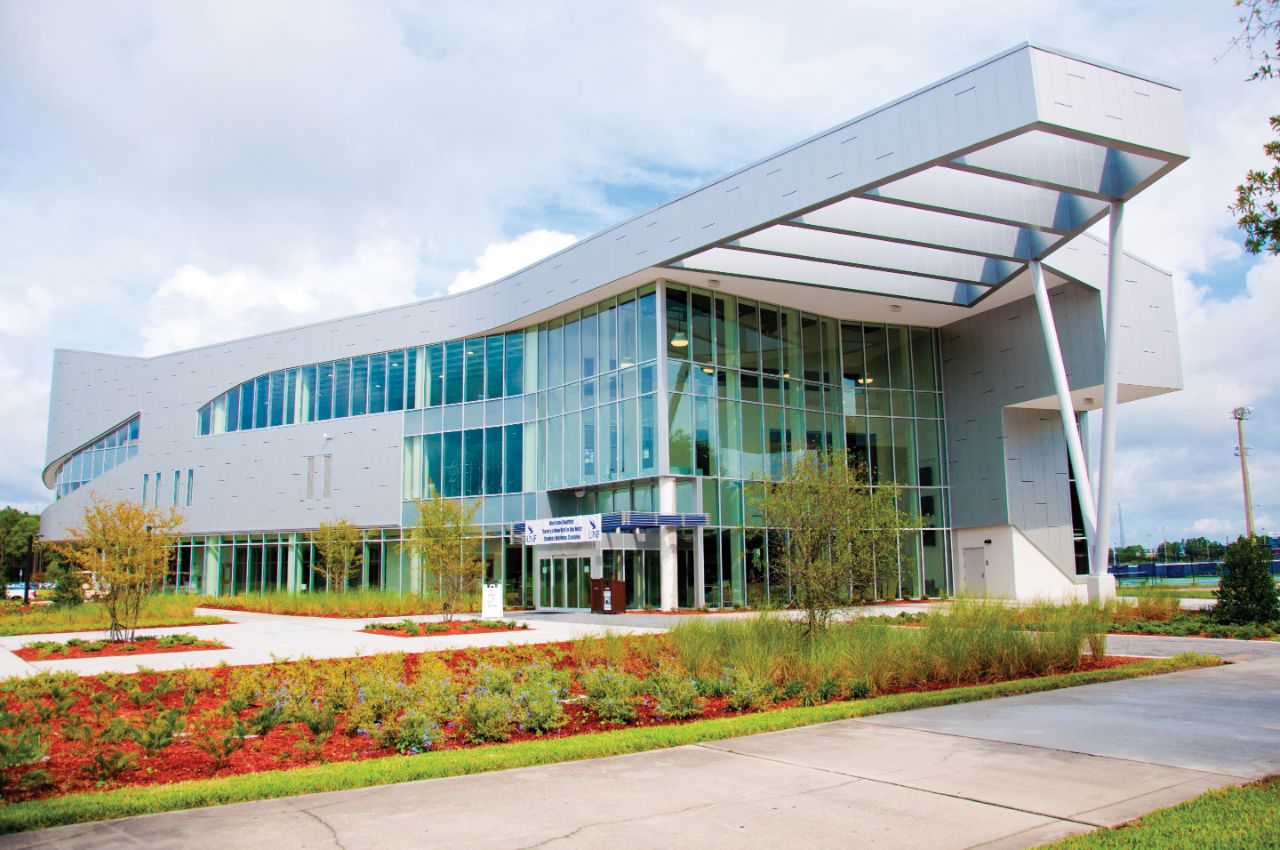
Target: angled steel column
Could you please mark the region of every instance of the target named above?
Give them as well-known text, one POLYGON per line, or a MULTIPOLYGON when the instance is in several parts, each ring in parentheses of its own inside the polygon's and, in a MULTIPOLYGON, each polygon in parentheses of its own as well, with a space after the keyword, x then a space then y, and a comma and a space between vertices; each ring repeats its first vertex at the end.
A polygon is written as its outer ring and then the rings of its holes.
POLYGON ((1114 467, 1118 399, 1119 291, 1122 285, 1123 229, 1123 202, 1113 200, 1111 204, 1108 257, 1108 285, 1104 328, 1105 339, 1101 453, 1099 467, 1097 514, 1097 536, 1093 543, 1089 592, 1091 600, 1114 596, 1114 582, 1107 570, 1111 531, 1111 514, 1113 501, 1114 467))
POLYGON ((1080 432, 1072 401, 1060 345, 1040 262, 1032 259, 1029 265, 1038 312, 1056 394, 1070 461, 1075 472, 1075 486, 1085 526, 1086 535, 1091 543, 1095 536, 1096 514, 1080 432))

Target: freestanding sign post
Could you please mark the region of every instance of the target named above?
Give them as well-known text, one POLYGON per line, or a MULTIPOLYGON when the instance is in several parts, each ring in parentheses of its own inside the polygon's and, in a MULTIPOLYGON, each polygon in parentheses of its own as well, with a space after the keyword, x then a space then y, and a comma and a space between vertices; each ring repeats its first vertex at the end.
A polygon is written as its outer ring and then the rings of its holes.
POLYGON ((482 602, 481 619, 501 619, 503 615, 503 606, 502 585, 498 583, 484 583, 482 591, 482 602))

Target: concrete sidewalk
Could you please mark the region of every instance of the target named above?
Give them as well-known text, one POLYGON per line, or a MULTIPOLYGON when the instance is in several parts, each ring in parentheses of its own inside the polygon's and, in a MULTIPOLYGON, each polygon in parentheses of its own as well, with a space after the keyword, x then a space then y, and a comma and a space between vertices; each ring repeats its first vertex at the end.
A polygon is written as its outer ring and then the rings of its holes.
POLYGON ((558 642, 606 633, 652 633, 655 629, 617 624, 611 627, 551 618, 524 618, 517 614, 506 619, 529 624, 529 629, 471 635, 398 637, 363 632, 366 622, 439 621, 439 615, 351 619, 291 616, 226 610, 197 608, 195 613, 222 616, 229 624, 138 629, 139 636, 185 633, 226 644, 229 649, 25 662, 10 651, 37 640, 99 639, 107 636, 104 631, 0 637, 0 676, 31 675, 42 670, 69 671, 88 676, 103 672, 135 672, 140 666, 162 671, 187 667, 212 667, 224 663, 237 666, 268 663, 277 659, 352 657, 401 651, 410 653, 488 646, 558 642))
POLYGON ((1279 659, 851 721, 620 757, 228 806, 54 829, 0 840, 1 847, 83 848, 229 846, 240 848, 472 848, 593 847, 627 848, 788 847, 1015 848, 1118 823, 1211 789, 1280 771, 1280 730, 1273 711, 1280 697, 1279 659))

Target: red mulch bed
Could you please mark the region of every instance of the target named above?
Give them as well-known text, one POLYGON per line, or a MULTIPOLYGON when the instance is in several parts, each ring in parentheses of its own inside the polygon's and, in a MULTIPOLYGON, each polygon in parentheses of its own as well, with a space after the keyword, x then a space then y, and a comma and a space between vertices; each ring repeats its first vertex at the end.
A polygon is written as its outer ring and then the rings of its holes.
POLYGON ((448 624, 449 628, 444 631, 421 632, 415 635, 411 635, 402 630, 386 627, 371 626, 361 630, 365 633, 376 634, 402 638, 419 637, 443 637, 472 634, 499 633, 527 630, 528 626, 514 625, 508 628, 500 628, 477 626, 468 621, 456 621, 448 624))
POLYGON ((81 647, 67 647, 61 651, 43 652, 39 649, 25 646, 12 652, 20 658, 26 661, 55 661, 88 658, 163 654, 179 652, 228 649, 226 645, 216 641, 201 641, 194 644, 159 647, 157 638, 140 638, 132 642, 109 643, 100 651, 88 651, 81 647), (128 646, 134 646, 132 650, 124 649, 128 646))
MULTIPOLYGON (((50 774, 51 784, 43 788, 20 790, 10 784, 3 797, 10 801, 51 797, 115 787, 143 786, 304 766, 313 763, 297 746, 311 737, 302 723, 282 724, 264 737, 249 736, 242 749, 233 754, 225 767, 214 771, 212 759, 182 735, 154 756, 145 756, 135 743, 106 744, 99 733, 114 717, 137 725, 161 710, 182 707, 182 687, 155 700, 144 712, 123 696, 124 685, 106 686, 99 678, 82 678, 81 683, 96 695, 109 690, 116 695, 116 704, 96 718, 89 693, 78 696, 70 712, 87 722, 91 731, 87 742, 72 741, 60 734, 48 736, 49 754, 41 765, 50 774), (90 773, 94 755, 116 751, 136 754, 139 765, 113 780, 101 782, 90 773)), ((456 674, 464 674, 482 661, 526 661, 550 659, 561 669, 576 667, 569 643, 459 650, 431 653, 456 674)), ((379 747, 369 735, 348 735, 340 718, 338 728, 321 750, 320 761, 339 762, 397 755, 393 748, 379 747)), ((540 736, 517 729, 509 742, 590 734, 624 727, 603 724, 583 703, 567 702, 563 727, 540 736)), ((704 698, 702 713, 685 720, 666 720, 656 714, 653 699, 645 695, 640 705, 638 718, 627 727, 669 725, 738 714, 727 707, 726 697, 704 698)), ((230 676, 243 668, 218 667, 208 671, 215 685, 199 694, 187 715, 192 723, 204 712, 217 710, 224 704, 230 676)), ((436 750, 501 744, 469 744, 464 729, 451 722, 445 728, 445 739, 436 750)), ((1112 668, 1147 659, 1108 656, 1099 663, 1086 659, 1077 670, 1086 671, 1112 668)), ((933 682, 921 687, 892 689, 876 695, 935 690, 989 682, 933 682)), ((146 673, 118 677, 118 682, 135 683, 149 692, 163 673, 146 673)), ((405 677, 411 677, 424 653, 405 655, 405 677)), ((623 668, 637 674, 645 665, 632 654, 623 663, 623 668)), ((787 700, 766 711, 799 706, 800 700, 787 700)), ((15 699, 0 696, 0 708, 17 708, 15 699)), ((575 680, 570 696, 581 695, 581 687, 575 680)), ((252 707, 241 714, 246 718, 254 712, 252 707)))

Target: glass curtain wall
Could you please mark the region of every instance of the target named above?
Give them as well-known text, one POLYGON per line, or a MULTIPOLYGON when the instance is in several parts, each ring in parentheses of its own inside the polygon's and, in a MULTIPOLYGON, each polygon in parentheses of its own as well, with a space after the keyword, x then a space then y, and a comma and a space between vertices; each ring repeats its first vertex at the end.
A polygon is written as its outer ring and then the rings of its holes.
POLYGON ((666 288, 666 352, 670 474, 695 478, 697 509, 709 514, 711 527, 702 534, 704 605, 722 607, 756 604, 765 596, 781 602, 789 596, 785 577, 768 568, 784 544, 785 531, 766 529, 753 507, 760 480, 782 478, 796 457, 807 450, 844 451, 867 465, 870 484, 892 480, 903 487, 902 509, 919 518, 920 528, 902 532, 898 570, 876 575, 876 593, 882 597, 938 596, 947 592, 947 488, 943 443, 943 411, 936 331, 926 328, 847 322, 727 294, 668 284, 666 288))

